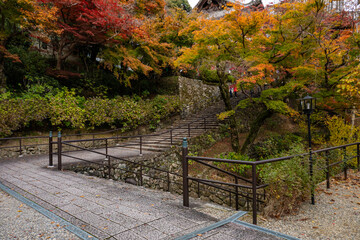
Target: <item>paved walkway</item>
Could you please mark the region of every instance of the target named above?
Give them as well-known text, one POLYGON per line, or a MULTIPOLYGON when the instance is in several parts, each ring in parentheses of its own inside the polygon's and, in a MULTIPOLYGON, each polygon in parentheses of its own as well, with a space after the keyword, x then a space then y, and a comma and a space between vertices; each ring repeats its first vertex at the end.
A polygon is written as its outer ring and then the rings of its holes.
MULTIPOLYGON (((96 239, 175 239, 211 225, 235 213, 222 207, 213 207, 191 198, 191 208, 182 207, 182 197, 167 192, 157 191, 110 180, 86 176, 66 171, 58 171, 54 169, 47 169, 47 156, 32 156, 34 157, 0 160, 0 183, 18 194, 23 197, 38 209, 44 209, 43 215, 62 217, 60 223, 82 238, 96 239)), ((274 236, 242 226, 232 226, 234 222, 215 229, 206 229, 204 234, 198 234, 195 238, 210 239, 279 239, 274 236)))
POLYGON ((44 216, 29 206, 0 190, 0 239, 39 239, 60 239, 75 240, 79 239, 77 236, 62 228, 59 224, 44 216))

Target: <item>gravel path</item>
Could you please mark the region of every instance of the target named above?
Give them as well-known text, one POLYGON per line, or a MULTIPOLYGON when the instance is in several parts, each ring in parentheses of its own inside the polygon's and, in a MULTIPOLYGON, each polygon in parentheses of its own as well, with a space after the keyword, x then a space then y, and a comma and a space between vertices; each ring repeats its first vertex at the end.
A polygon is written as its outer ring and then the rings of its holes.
MULTIPOLYGON (((284 217, 281 219, 268 219, 260 218, 259 226, 265 227, 270 229, 302 239, 330 239, 355 240, 360 239, 360 172, 351 172, 346 181, 342 175, 331 180, 331 188, 326 190, 326 182, 321 183, 316 190, 315 196, 316 204, 312 205, 308 202, 302 205, 298 214, 284 217)), ((247 217, 247 221, 251 218, 247 217)))
POLYGON ((4 192, 0 190, 0 239, 8 240, 9 239, 23 239, 21 240, 30 239, 79 239, 78 237, 64 229, 59 225, 38 212, 19 201, 13 197, 4 192))

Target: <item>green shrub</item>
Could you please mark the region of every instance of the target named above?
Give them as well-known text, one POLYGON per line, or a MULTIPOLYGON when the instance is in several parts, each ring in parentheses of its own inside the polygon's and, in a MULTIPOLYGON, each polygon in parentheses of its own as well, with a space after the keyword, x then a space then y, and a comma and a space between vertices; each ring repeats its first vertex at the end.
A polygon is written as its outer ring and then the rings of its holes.
POLYGON ((49 107, 48 103, 44 98, 38 97, 39 98, 25 99, 7 99, 1 100, 0 107, 0 136, 4 136, 11 135, 15 131, 28 126, 31 122, 35 122, 42 121, 46 119, 49 113, 49 107))
MULTIPOLYGON (((266 206, 264 210, 265 215, 277 217, 297 211, 302 202, 309 198, 311 190, 311 187, 309 173, 309 161, 308 156, 304 157, 297 156, 291 159, 272 163, 262 164, 258 169, 260 179, 263 184, 269 184, 266 189, 267 197, 266 206)), ((272 157, 275 158, 285 156, 297 155, 306 152, 304 146, 297 144, 290 145, 290 149, 272 157)), ((314 162, 314 183, 319 182, 323 177, 324 171, 315 171, 321 166, 323 166, 323 161, 320 159, 314 162)))
MULTIPOLYGON (((224 167, 229 170, 242 176, 248 176, 248 172, 251 168, 251 165, 239 164, 221 163, 217 162, 216 165, 224 167)), ((236 160, 247 161, 254 161, 254 159, 251 159, 249 156, 240 154, 241 153, 230 152, 226 154, 220 154, 219 158, 224 159, 236 160)))
POLYGON ((115 119, 115 122, 116 126, 121 126, 123 127, 123 131, 134 128, 143 123, 145 121, 143 121, 146 116, 146 104, 143 104, 143 101, 134 101, 134 100, 127 97, 123 98, 124 97, 119 97, 117 98, 112 100, 113 104, 112 103, 113 107, 110 112, 111 116, 115 119))
POLYGON ((60 128, 93 128, 101 126, 110 127, 122 127, 123 131, 135 128, 142 124, 152 123, 157 126, 161 119, 163 119, 179 111, 180 106, 178 97, 170 96, 158 96, 152 100, 134 99, 127 97, 118 97, 113 99, 101 98, 97 97, 88 99, 82 97, 76 96, 74 91, 65 89, 61 90, 39 85, 34 85, 25 93, 19 99, 7 94, 0 95, 0 136, 6 136, 10 135, 15 131, 28 127, 35 123, 39 126, 45 122, 49 122, 53 126, 60 128))
POLYGON ((52 126, 65 126, 68 128, 83 128, 85 121, 85 111, 79 106, 85 99, 77 98, 75 95, 74 91, 65 90, 60 92, 54 96, 49 98, 49 103, 50 111, 49 116, 52 126))
POLYGON ((289 151, 291 146, 299 144, 301 145, 302 141, 303 141, 302 137, 289 133, 290 134, 279 135, 275 135, 268 138, 258 143, 251 146, 249 155, 254 158, 259 159, 265 159, 270 157, 271 156, 277 155, 285 151, 289 151))
POLYGON ((149 124, 150 125, 150 129, 155 130, 158 125, 159 124, 161 119, 165 118, 171 114, 178 113, 180 109, 180 102, 177 96, 169 96, 159 95, 154 98, 154 99, 146 101, 146 106, 148 106, 147 110, 147 120, 146 120, 149 124))

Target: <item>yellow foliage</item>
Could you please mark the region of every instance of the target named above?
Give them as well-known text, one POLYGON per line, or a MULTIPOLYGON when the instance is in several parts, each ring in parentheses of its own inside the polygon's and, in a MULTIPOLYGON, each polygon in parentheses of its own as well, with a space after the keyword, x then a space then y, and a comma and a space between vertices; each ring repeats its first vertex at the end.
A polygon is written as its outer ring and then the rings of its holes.
POLYGON ((340 84, 337 86, 338 90, 338 92, 344 96, 346 98, 355 106, 359 105, 360 99, 360 66, 358 65, 352 72, 349 76, 341 80, 340 84))
MULTIPOLYGON (((331 146, 335 146, 344 145, 353 142, 359 142, 360 140, 360 128, 345 123, 344 119, 341 118, 337 116, 332 116, 334 117, 329 117, 325 122, 327 126, 330 133, 330 139, 328 143, 331 146)), ((356 154, 356 146, 352 147, 347 148, 348 154, 349 155, 354 155, 355 152, 356 154)), ((356 165, 356 158, 355 158, 347 162, 352 166, 355 167, 356 165)))
POLYGON ((217 115, 217 118, 222 121, 223 120, 233 115, 234 113, 235 115, 235 111, 233 110, 229 111, 223 112, 217 115))

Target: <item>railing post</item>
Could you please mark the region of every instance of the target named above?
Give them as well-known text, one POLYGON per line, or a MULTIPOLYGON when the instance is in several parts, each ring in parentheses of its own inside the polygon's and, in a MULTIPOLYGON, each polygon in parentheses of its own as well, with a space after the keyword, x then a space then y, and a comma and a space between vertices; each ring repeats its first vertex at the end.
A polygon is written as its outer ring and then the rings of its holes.
POLYGON ((171 125, 170 134, 170 141, 172 147, 173 144, 173 128, 171 125))
POLYGON ((254 164, 252 166, 252 200, 253 221, 253 224, 257 224, 257 190, 257 184, 256 167, 258 165, 254 164))
POLYGON ((106 152, 106 159, 108 159, 108 140, 106 137, 105 142, 105 147, 106 149, 105 148, 106 152))
POLYGON ((207 130, 206 119, 204 116, 204 129, 207 130))
POLYGON ((116 144, 114 145, 118 146, 119 144, 119 130, 117 130, 116 135, 116 144))
POLYGON ((190 130, 190 122, 188 125, 188 137, 191 137, 190 130))
POLYGON ((189 207, 189 196, 188 179, 188 162, 187 158, 188 150, 188 145, 187 138, 185 138, 183 139, 182 150, 182 158, 183 176, 183 206, 189 207))
POLYGON ((326 181, 327 187, 329 190, 330 186, 330 173, 329 158, 329 151, 326 151, 326 181))
POLYGON ((309 160, 310 176, 311 192, 311 204, 315 205, 315 199, 314 195, 315 193, 315 189, 313 175, 313 163, 312 150, 310 147, 309 156, 309 160))
POLYGON ((142 136, 140 136, 140 156, 142 156, 142 136))
POLYGON ((357 168, 359 172, 360 170, 360 147, 358 142, 357 147, 357 168))
POLYGON ((229 206, 232 206, 232 195, 230 191, 229 192, 229 206))
POLYGON ((170 175, 168 171, 167 174, 167 191, 170 192, 170 175))
MULTIPOLYGON (((239 201, 238 196, 238 186, 236 186, 235 189, 235 194, 236 192, 235 198, 236 210, 238 210, 239 209, 238 204, 238 199, 239 201)), ((238 184, 238 179, 239 178, 235 177, 235 184, 238 184)))
POLYGON ((49 133, 49 163, 48 168, 52 168, 54 167, 53 162, 53 135, 51 130, 49 133))
POLYGON ((197 190, 198 198, 200 198, 200 183, 201 182, 197 181, 197 190))
POLYGON ((93 149, 95 149, 95 135, 93 133, 92 135, 93 139, 92 137, 93 146, 93 149))
POLYGON ((111 179, 111 157, 109 156, 107 156, 108 160, 108 179, 111 179))
POLYGON ((23 157, 22 152, 22 140, 23 139, 19 138, 19 157, 23 157))
POLYGON ((141 187, 143 184, 143 180, 142 171, 142 167, 144 166, 140 165, 140 175, 139 179, 140 185, 141 187))
POLYGON ((343 158, 344 164, 343 162, 344 177, 345 181, 347 178, 347 167, 348 169, 347 162, 347 156, 346 147, 343 147, 343 150, 344 154, 343 158))
POLYGON ((58 137, 57 141, 58 145, 58 170, 62 170, 62 142, 61 131, 58 132, 58 137))

